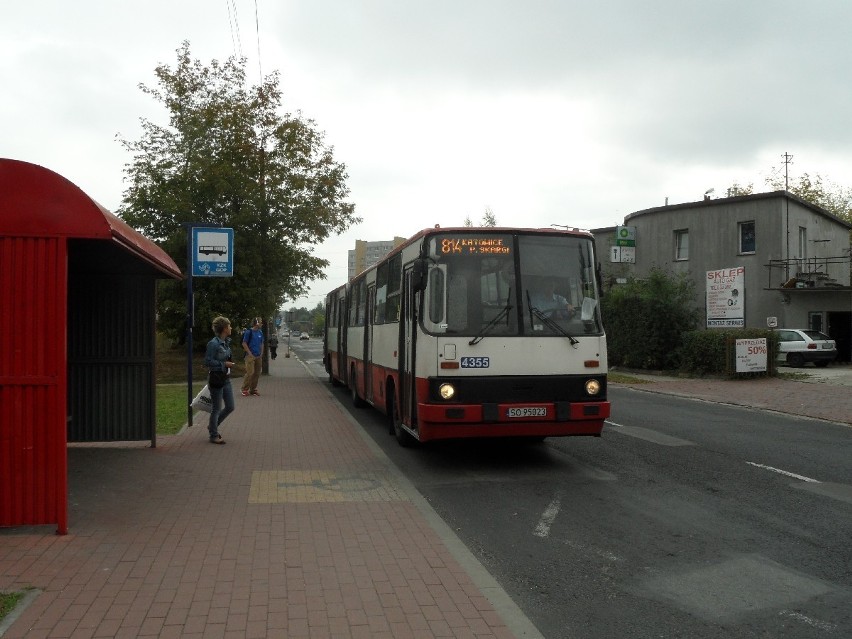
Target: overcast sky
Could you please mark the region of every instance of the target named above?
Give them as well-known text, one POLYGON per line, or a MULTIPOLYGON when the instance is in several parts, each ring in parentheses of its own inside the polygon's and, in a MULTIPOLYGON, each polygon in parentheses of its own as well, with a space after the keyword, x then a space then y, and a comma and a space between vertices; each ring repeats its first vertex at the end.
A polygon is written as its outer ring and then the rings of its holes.
POLYGON ((537 227, 558 224, 589 228, 618 225, 628 213, 660 205, 700 200, 710 187, 720 196, 735 181, 765 191, 764 178, 782 167, 782 154, 792 153, 791 176, 816 173, 844 187, 852 186, 852 36, 852 3, 847 0, 594 0, 431 0, 148 0, 142 4, 108 0, 8 0, 0 18, 0 156, 34 162, 67 177, 105 207, 115 211, 121 202, 126 155, 115 137, 140 138, 140 116, 165 124, 165 116, 137 85, 155 86, 154 67, 161 62, 173 67, 181 41, 189 40, 192 55, 206 63, 237 54, 248 58, 249 81, 279 70, 286 109, 313 119, 348 170, 351 199, 364 223, 316 248, 316 254, 331 261, 326 280, 313 285, 310 297, 285 304, 312 307, 347 278, 347 253, 356 239, 379 240, 412 235, 423 227, 462 225, 466 217, 478 223, 488 206, 500 225, 537 227))

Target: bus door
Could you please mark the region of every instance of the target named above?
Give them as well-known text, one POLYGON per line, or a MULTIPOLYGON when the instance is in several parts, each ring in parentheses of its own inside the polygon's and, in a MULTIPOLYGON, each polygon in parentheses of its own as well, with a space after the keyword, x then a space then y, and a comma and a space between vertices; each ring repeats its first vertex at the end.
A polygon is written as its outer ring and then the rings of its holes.
POLYGON ((364 399, 372 403, 373 397, 373 373, 372 369, 373 331, 373 322, 376 291, 375 286, 370 286, 367 291, 367 296, 366 315, 364 321, 364 350, 363 354, 364 368, 364 399))
POLYGON ((344 380, 346 368, 345 364, 346 360, 346 301, 345 294, 341 293, 336 303, 337 315, 337 335, 336 339, 337 365, 336 375, 338 379, 344 380))
POLYGON ((415 376, 417 321, 417 295, 412 286, 412 268, 409 264, 403 271, 403 288, 401 298, 400 318, 399 371, 400 387, 399 392, 402 421, 416 430, 416 380, 415 376))

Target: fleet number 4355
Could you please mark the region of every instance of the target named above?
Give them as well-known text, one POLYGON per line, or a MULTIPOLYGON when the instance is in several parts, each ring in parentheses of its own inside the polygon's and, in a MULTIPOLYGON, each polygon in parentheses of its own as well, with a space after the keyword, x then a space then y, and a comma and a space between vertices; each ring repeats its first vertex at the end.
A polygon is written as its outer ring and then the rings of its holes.
POLYGON ((489 357, 462 357, 460 363, 462 368, 487 368, 490 366, 490 362, 489 357))

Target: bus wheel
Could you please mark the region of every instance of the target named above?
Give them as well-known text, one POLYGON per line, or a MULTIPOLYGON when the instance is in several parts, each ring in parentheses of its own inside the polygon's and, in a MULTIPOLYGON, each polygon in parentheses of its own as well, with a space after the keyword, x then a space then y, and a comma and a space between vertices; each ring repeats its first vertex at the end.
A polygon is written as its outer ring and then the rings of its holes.
POLYGON ((395 436, 399 445, 406 448, 414 446, 419 442, 409 432, 402 427, 402 422, 401 411, 394 392, 389 396, 390 408, 389 414, 392 426, 392 432, 395 436))
POLYGON ((395 389, 393 385, 390 385, 387 389, 386 393, 387 401, 386 411, 388 427, 388 434, 395 435, 395 424, 398 418, 398 409, 395 397, 395 389))
POLYGON ((329 383, 334 387, 338 387, 342 384, 341 383, 337 378, 335 378, 333 373, 330 368, 328 370, 327 368, 329 383))
POLYGON ((352 402, 353 406, 357 408, 361 408, 365 406, 364 400, 358 395, 357 386, 357 381, 356 374, 354 368, 351 371, 349 379, 349 385, 352 402))

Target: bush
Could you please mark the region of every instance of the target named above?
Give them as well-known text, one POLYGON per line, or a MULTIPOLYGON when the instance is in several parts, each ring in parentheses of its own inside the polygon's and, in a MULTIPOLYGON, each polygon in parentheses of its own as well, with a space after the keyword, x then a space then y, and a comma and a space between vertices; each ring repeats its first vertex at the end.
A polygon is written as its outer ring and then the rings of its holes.
POLYGON ((647 278, 641 280, 632 278, 626 284, 613 287, 602 300, 602 315, 607 333, 608 357, 611 365, 633 368, 667 370, 680 368, 682 336, 697 327, 700 311, 693 307, 694 293, 694 283, 684 274, 673 276, 659 269, 653 269, 647 278))
POLYGON ((768 329, 745 328, 743 329, 714 329, 699 331, 692 331, 684 334, 681 352, 681 370, 686 373, 698 375, 711 374, 726 374, 737 377, 742 376, 754 377, 755 373, 736 374, 735 340, 767 338, 767 375, 773 375, 776 370, 775 361, 778 345, 778 337, 776 332, 768 329))

